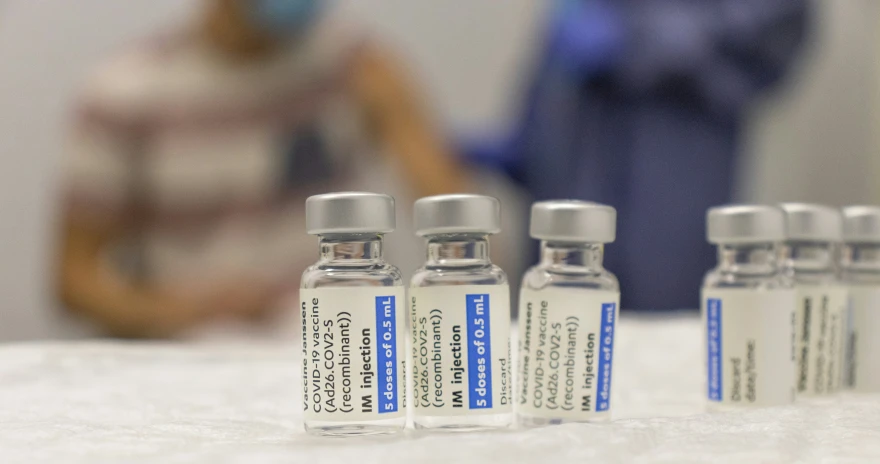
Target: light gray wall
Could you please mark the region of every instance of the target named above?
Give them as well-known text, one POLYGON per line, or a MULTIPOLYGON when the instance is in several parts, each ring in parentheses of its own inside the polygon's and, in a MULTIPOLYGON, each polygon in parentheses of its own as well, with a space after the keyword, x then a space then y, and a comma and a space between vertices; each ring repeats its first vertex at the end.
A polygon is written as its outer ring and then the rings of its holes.
POLYGON ((740 180, 740 198, 745 201, 772 203, 784 201, 804 201, 825 203, 836 206, 858 203, 880 203, 878 187, 878 140, 876 135, 878 102, 875 97, 880 86, 877 70, 877 46, 880 42, 877 27, 880 23, 880 3, 873 0, 853 0, 849 1, 814 1, 818 20, 814 47, 803 63, 802 70, 788 90, 759 109, 751 123, 747 162, 742 165, 740 180))
POLYGON ((507 120, 508 98, 520 85, 519 72, 532 53, 533 37, 545 14, 547 0, 455 0, 448 1, 424 0, 348 0, 343 3, 346 8, 393 44, 413 66, 419 80, 429 91, 428 96, 448 123, 459 129, 492 128, 507 120))

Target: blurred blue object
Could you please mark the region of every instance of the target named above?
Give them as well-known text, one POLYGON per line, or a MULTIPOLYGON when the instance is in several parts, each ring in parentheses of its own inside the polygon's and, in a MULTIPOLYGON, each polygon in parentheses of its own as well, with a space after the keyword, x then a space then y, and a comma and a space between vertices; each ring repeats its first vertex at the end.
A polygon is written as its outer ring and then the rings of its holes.
POLYGON ((806 37, 807 0, 617 0, 565 0, 559 4, 546 33, 543 53, 526 94, 522 113, 511 135, 498 140, 466 140, 464 150, 473 162, 503 170, 532 194, 535 200, 566 198, 590 200, 613 205, 619 212, 618 244, 607 247, 606 264, 621 280, 623 307, 635 309, 669 309, 697 307, 701 277, 715 262, 714 252, 704 237, 704 212, 710 206, 729 202, 745 111, 763 91, 780 81, 806 37))
POLYGON ((249 10, 249 17, 257 28, 278 36, 290 35, 309 25, 323 7, 323 0, 246 0, 241 3, 249 10))
POLYGON ((556 10, 552 18, 551 33, 549 40, 549 46, 553 54, 559 57, 560 62, 574 74, 587 75, 609 69, 622 54, 624 35, 622 21, 614 7, 602 1, 565 0, 556 10))

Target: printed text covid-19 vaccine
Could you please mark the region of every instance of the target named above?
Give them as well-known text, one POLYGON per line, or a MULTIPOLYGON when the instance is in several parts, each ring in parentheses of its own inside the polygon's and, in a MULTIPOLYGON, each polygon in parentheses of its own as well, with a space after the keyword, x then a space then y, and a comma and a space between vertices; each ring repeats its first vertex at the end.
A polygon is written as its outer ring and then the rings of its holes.
POLYGON ((541 240, 541 261, 527 272, 523 279, 520 298, 517 400, 517 416, 519 425, 530 426, 567 422, 608 420, 611 414, 611 388, 617 320, 619 313, 620 292, 617 278, 603 267, 603 244, 614 242, 616 229, 616 211, 609 206, 578 201, 550 201, 537 203, 532 207, 530 232, 532 237, 541 240))
POLYGON ((847 312, 847 297, 845 289, 838 280, 834 259, 835 248, 842 238, 842 217, 837 209, 819 205, 795 203, 781 204, 786 216, 786 241, 783 248, 783 265, 787 273, 794 278, 797 300, 795 327, 795 347, 796 367, 795 382, 797 394, 805 396, 829 394, 839 389, 841 384, 845 327, 847 312))
POLYGON ((305 429, 311 434, 340 436, 390 433, 403 430, 406 424, 405 396, 405 290, 399 270, 383 260, 383 235, 395 229, 394 201, 390 196, 370 193, 349 192, 313 196, 306 200, 306 221, 309 234, 320 236, 320 260, 303 273, 300 292, 303 336, 303 396, 305 429))
POLYGON ((512 389, 513 383, 510 352, 510 309, 508 281, 504 272, 490 262, 488 236, 500 232, 500 204, 496 198, 476 195, 443 195, 420 199, 415 204, 415 225, 418 234, 427 239, 427 262, 412 278, 409 294, 412 340, 412 399, 415 428, 454 431, 463 431, 509 427, 512 422, 512 389))

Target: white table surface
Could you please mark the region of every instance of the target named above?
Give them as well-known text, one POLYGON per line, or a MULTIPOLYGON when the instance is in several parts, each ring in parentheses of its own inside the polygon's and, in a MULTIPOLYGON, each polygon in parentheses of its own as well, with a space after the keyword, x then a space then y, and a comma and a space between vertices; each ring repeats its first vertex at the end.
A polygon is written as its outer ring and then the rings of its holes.
POLYGON ((37 343, 0 346, 0 463, 35 462, 91 463, 108 462, 300 463, 531 462, 671 462, 880 462, 880 395, 843 394, 784 407, 719 414, 703 413, 701 335, 698 319, 690 315, 659 319, 625 314, 621 319, 613 378, 614 421, 606 424, 578 424, 494 433, 434 434, 409 431, 397 437, 344 439, 313 438, 304 434, 301 423, 299 352, 296 342, 230 342, 203 344, 92 342, 53 344, 37 343))

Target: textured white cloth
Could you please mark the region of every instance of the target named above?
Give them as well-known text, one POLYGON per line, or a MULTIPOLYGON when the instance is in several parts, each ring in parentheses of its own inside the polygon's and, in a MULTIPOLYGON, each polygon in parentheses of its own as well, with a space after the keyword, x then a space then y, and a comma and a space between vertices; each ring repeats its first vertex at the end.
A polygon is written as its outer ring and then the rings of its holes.
POLYGON ((234 343, 190 345, 115 343, 20 344, 0 348, 0 463, 32 462, 95 463, 108 462, 301 463, 530 462, 555 463, 568 462, 749 462, 880 462, 880 395, 844 394, 778 408, 711 414, 703 413, 701 334, 698 319, 692 316, 652 319, 624 314, 619 327, 612 399, 615 421, 605 424, 576 424, 496 433, 436 434, 409 431, 397 437, 325 440, 304 435, 301 424, 299 351, 295 339, 288 343, 234 343))

